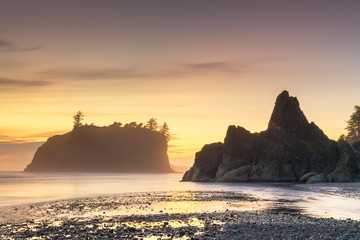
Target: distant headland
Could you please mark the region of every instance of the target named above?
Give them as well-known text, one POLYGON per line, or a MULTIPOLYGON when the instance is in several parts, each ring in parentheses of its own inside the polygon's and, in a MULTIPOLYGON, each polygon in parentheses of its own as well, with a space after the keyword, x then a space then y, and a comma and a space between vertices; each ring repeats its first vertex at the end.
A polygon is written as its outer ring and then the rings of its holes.
POLYGON ((121 123, 115 122, 111 125, 103 127, 92 125, 83 125, 81 122, 84 115, 79 111, 74 117, 74 127, 72 131, 65 134, 51 137, 41 146, 37 150, 31 163, 26 167, 24 171, 31 172, 117 172, 140 173, 169 173, 174 171, 170 167, 167 152, 169 137, 169 129, 166 123, 160 126, 153 117, 145 124, 133 122, 122 125, 121 123))
POLYGON ((337 142, 329 139, 314 122, 309 123, 304 114, 301 110, 297 98, 289 96, 288 91, 284 91, 277 97, 274 109, 269 122, 267 130, 259 133, 251 133, 242 127, 229 126, 224 142, 215 143, 204 146, 200 152, 196 153, 194 166, 183 175, 183 181, 206 181, 229 182, 268 181, 277 182, 305 182, 309 183, 324 182, 343 182, 360 181, 360 144, 359 140, 360 134, 360 107, 355 105, 355 112, 348 123, 350 129, 348 137, 353 140, 350 145, 346 140, 344 134, 337 142))

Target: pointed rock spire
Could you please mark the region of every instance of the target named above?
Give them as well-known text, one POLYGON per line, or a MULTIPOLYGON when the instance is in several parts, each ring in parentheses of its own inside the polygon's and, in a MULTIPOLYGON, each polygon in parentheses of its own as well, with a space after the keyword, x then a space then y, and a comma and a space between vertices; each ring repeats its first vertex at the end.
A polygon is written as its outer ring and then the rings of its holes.
POLYGON ((293 132, 299 131, 307 127, 309 123, 304 114, 301 110, 297 98, 289 96, 289 92, 285 90, 280 94, 279 94, 276 100, 275 106, 270 119, 268 126, 268 130, 279 128, 293 132))

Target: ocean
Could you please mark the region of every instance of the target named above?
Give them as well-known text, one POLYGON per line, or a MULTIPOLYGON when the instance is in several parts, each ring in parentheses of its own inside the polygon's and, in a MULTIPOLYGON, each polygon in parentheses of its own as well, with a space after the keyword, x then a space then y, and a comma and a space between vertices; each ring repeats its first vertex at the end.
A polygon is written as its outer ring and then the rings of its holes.
POLYGON ((182 174, 177 173, 167 174, 122 174, 68 173, 39 173, 17 172, 0 172, 0 207, 5 207, 17 205, 68 199, 94 197, 101 195, 128 193, 151 192, 188 191, 239 191, 253 196, 260 199, 266 199, 271 200, 273 211, 279 211, 300 212, 311 216, 320 217, 332 217, 340 219, 344 219, 348 218, 360 220, 360 183, 333 183, 319 184, 263 183, 207 183, 181 182, 182 174))

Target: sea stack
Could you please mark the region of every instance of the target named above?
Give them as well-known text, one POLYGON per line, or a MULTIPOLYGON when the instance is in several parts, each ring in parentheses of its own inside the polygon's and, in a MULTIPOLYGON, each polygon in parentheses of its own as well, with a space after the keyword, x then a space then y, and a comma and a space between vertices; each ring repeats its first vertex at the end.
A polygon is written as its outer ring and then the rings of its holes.
POLYGON ((290 97, 288 91, 283 91, 277 97, 274 109, 269 122, 267 130, 259 133, 251 133, 242 127, 229 125, 222 148, 217 148, 211 153, 204 148, 196 154, 194 166, 184 174, 183 181, 207 181, 230 182, 246 182, 250 181, 265 182, 296 182, 301 181, 310 183, 332 181, 338 182, 351 181, 360 181, 360 158, 357 150, 345 142, 338 143, 329 139, 315 123, 309 123, 303 112, 301 111, 299 102, 296 97, 290 97), (207 174, 206 167, 216 168, 216 174, 207 174), (199 158, 205 150, 207 158, 199 158))
POLYGON ((31 163, 25 169, 25 171, 32 172, 118 172, 141 173, 166 173, 173 172, 170 167, 167 152, 167 141, 164 135, 156 131, 144 128, 134 128, 120 127, 113 125, 107 127, 87 126, 79 127, 68 133, 61 135, 51 137, 41 146, 37 150, 31 163))

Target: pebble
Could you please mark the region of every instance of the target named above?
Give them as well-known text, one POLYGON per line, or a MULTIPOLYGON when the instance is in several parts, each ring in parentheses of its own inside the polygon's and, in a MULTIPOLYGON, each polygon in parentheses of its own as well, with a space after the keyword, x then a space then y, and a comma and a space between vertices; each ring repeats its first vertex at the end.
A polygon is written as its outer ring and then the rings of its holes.
MULTIPOLYGON (((189 239, 272 239, 276 240, 289 239, 360 239, 360 221, 348 219, 340 220, 330 218, 314 218, 298 214, 294 215, 278 212, 256 211, 235 211, 228 209, 221 211, 194 213, 164 213, 163 210, 143 215, 139 214, 119 215, 106 216, 105 213, 117 209, 121 206, 127 206, 131 208, 137 208, 142 205, 149 205, 175 199, 177 195, 170 193, 146 193, 142 194, 133 194, 123 197, 106 197, 77 200, 61 201, 41 204, 29 207, 31 213, 41 212, 45 213, 45 217, 9 222, 0 224, 0 239, 25 239, 29 238, 40 239, 140 239, 148 238, 155 239, 170 239, 174 238, 189 239), (94 212, 104 213, 84 216, 81 214, 90 214, 94 212)), ((229 201, 229 193, 209 192, 196 192, 187 199, 190 200, 224 201, 224 204, 229 201)), ((235 194, 231 196, 238 201, 253 201, 250 197, 235 194)))

